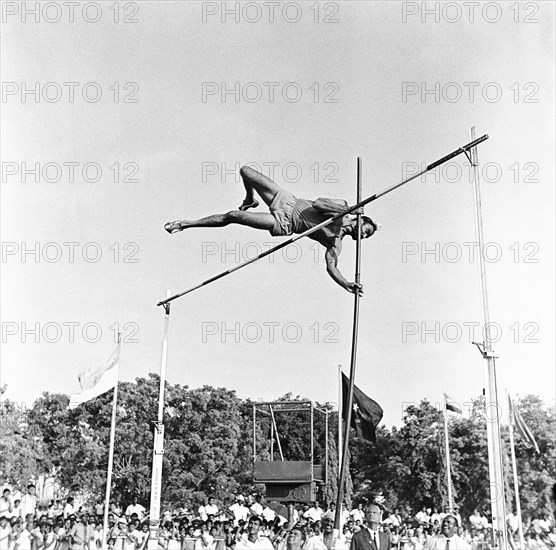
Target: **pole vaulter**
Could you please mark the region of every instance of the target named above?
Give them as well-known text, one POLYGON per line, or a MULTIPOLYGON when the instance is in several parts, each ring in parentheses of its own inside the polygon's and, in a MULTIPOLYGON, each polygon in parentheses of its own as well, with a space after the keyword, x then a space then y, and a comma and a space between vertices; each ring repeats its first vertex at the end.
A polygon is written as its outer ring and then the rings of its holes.
MULTIPOLYGON (((314 233, 319 230, 362 208, 366 205, 376 200, 407 183, 417 178, 456 157, 463 153, 468 154, 468 151, 489 138, 485 134, 436 161, 430 164, 425 168, 419 172, 381 191, 334 215, 320 223, 288 239, 255 257, 204 281, 186 290, 169 297, 157 303, 158 307, 164 305, 228 275, 258 261, 299 240, 314 233)), ((349 291, 360 293, 360 285, 350 284, 349 291)), ((167 224, 166 228, 170 233, 174 232, 171 224, 167 224)), ((248 208, 252 206, 244 204, 241 208, 248 208)))

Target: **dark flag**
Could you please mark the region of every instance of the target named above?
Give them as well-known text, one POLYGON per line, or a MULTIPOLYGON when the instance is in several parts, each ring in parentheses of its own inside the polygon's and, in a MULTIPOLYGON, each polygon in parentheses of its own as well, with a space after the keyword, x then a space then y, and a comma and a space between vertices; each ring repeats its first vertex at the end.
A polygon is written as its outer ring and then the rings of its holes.
MULTIPOLYGON (((353 402, 353 406, 351 418, 351 427, 355 429, 356 433, 356 437, 371 442, 376 442, 376 428, 383 416, 383 410, 378 403, 373 400, 364 393, 356 386, 354 386, 353 402)), ((346 420, 349 385, 349 378, 342 372, 342 393, 343 407, 342 416, 344 421, 346 420)))

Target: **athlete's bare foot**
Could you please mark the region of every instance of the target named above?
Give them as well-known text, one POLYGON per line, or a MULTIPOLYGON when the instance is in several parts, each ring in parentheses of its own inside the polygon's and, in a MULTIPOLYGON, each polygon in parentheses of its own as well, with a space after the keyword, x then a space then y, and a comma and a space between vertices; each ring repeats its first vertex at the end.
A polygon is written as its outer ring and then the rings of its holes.
POLYGON ((170 234, 173 234, 181 231, 186 228, 185 227, 180 221, 172 221, 174 222, 169 222, 164 225, 164 229, 170 234))
POLYGON ((251 200, 245 199, 238 209, 241 211, 245 211, 249 209, 258 207, 259 206, 259 202, 255 199, 251 200))

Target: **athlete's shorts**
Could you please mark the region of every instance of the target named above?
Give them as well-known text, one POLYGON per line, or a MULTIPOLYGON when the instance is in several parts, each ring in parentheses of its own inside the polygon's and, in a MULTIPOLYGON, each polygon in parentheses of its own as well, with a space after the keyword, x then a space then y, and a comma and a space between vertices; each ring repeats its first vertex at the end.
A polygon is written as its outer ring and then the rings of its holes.
POLYGON ((271 213, 275 219, 274 225, 270 231, 271 236, 289 236, 293 234, 292 227, 292 211, 298 199, 290 192, 281 188, 274 198, 269 208, 271 213))

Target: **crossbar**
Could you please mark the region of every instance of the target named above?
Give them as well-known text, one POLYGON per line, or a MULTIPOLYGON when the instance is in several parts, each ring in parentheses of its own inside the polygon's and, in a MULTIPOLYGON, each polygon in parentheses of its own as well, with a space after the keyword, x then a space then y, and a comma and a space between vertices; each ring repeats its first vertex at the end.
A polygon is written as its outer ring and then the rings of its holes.
POLYGON ((413 180, 457 156, 468 151, 479 144, 488 139, 489 135, 485 134, 469 143, 434 162, 419 172, 365 199, 302 233, 290 238, 285 241, 249 260, 216 275, 186 290, 176 294, 157 303, 157 306, 164 305, 228 275, 245 267, 265 257, 270 255, 287 246, 309 235, 364 206, 384 196, 392 191, 413 180))

